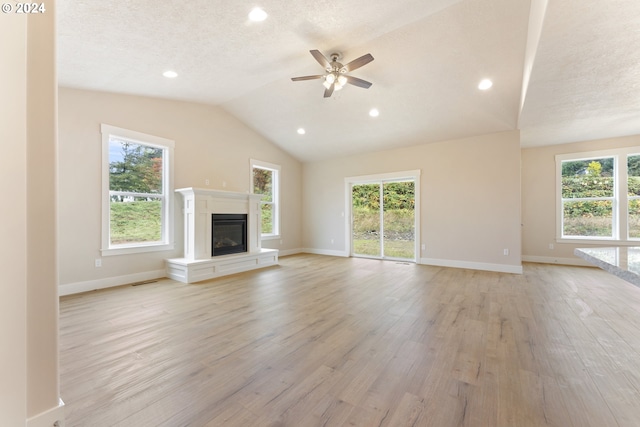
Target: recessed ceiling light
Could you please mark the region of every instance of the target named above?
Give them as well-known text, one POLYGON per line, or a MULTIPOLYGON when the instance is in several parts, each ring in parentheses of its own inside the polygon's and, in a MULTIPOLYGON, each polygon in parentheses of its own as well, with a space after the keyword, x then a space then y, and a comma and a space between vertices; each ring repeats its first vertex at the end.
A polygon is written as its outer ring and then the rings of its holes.
POLYGON ((378 109, 374 108, 369 111, 369 115, 372 117, 378 117, 379 115, 380 114, 378 109))
POLYGON ((303 128, 299 128, 297 131, 298 134, 303 135, 306 133, 305 129, 303 128))
POLYGON ((268 14, 262 9, 258 7, 254 7, 249 14, 249 19, 254 22, 260 22, 265 20, 268 16, 268 14))
POLYGON ((170 70, 163 72, 163 76, 169 78, 175 78, 178 76, 177 72, 170 70))
POLYGON ((479 83, 478 88, 481 90, 487 90, 492 87, 493 83, 491 80, 487 79, 484 79, 479 83))

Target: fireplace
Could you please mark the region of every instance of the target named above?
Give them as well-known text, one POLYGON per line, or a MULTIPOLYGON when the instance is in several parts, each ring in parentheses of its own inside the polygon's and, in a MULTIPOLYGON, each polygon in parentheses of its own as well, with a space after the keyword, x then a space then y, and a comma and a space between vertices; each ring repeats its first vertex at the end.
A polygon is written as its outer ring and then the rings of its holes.
POLYGON ((193 283, 218 277, 266 267, 278 264, 278 250, 261 247, 260 221, 261 217, 260 205, 261 195, 190 187, 176 190, 183 198, 184 257, 167 259, 167 276, 182 283, 193 283), (217 255, 232 254, 226 257, 217 255))
POLYGON ((212 214, 212 257, 236 253, 247 252, 247 214, 212 214))

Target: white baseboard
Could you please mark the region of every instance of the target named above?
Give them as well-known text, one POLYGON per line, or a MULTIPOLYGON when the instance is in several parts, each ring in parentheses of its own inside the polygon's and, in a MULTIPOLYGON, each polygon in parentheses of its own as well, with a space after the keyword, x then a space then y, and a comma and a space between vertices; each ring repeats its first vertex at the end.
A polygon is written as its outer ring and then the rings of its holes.
POLYGON ((26 423, 26 427, 51 427, 55 425, 58 427, 64 427, 65 423, 64 416, 64 402, 59 398, 59 403, 57 407, 52 408, 41 413, 28 419, 26 423), (59 424, 54 424, 57 422, 59 424))
POLYGON ((59 296, 61 296, 90 291, 100 289, 124 285, 149 280, 153 280, 167 277, 167 273, 165 269, 152 271, 144 272, 121 276, 106 278, 60 285, 59 288, 59 296))
POLYGON ((305 253, 307 253, 321 255, 333 256, 340 257, 347 257, 350 255, 344 251, 328 250, 322 249, 306 248, 305 248, 301 250, 305 253))
POLYGON ((301 248, 296 248, 298 249, 279 250, 279 257, 293 255, 303 253, 305 252, 305 250, 301 248))
POLYGON ((525 262, 566 265, 579 266, 584 266, 593 267, 593 265, 580 258, 567 258, 551 257, 531 256, 523 255, 521 259, 525 262))
MULTIPOLYGON (((523 270, 522 266, 484 263, 450 260, 422 258, 417 262, 421 264, 446 267, 472 269, 517 274, 522 274, 523 270)), ((341 257, 347 257, 350 255, 344 251, 336 251, 321 249, 305 248, 300 251, 305 253, 341 257)))
POLYGON ((419 262, 421 264, 436 266, 458 268, 498 272, 517 274, 522 274, 523 270, 522 266, 485 263, 473 262, 467 261, 449 260, 439 259, 421 258, 419 262))

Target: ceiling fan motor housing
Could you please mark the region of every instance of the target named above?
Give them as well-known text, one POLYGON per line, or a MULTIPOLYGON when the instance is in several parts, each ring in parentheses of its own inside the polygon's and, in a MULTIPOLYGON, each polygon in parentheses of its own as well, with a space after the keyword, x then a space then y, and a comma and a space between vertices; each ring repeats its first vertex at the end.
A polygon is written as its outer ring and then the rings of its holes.
POLYGON ((337 53, 333 53, 329 56, 331 57, 331 61, 330 65, 326 68, 326 71, 330 73, 334 72, 337 73, 346 73, 347 71, 346 67, 345 66, 337 61, 341 59, 341 54, 337 53))

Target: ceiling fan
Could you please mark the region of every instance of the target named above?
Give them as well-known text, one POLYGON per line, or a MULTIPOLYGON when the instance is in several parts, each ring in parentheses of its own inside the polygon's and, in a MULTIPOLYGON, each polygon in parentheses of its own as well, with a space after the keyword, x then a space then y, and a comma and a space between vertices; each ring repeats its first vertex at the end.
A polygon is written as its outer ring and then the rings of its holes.
POLYGON ((338 62, 341 58, 340 53, 331 53, 331 62, 319 50, 311 50, 310 52, 317 62, 325 68, 327 74, 296 77, 292 78, 292 81, 298 81, 318 79, 324 79, 323 85, 325 86, 324 98, 329 98, 334 92, 341 89, 347 83, 366 89, 370 87, 372 83, 346 74, 369 63, 374 60, 373 56, 369 54, 364 55, 344 65, 338 62))

